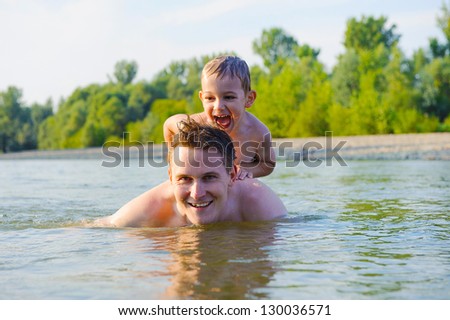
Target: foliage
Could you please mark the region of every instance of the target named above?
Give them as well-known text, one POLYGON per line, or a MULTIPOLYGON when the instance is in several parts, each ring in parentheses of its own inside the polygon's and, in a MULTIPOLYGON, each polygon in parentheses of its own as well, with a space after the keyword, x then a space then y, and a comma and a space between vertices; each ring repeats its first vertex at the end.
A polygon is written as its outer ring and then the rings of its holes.
POLYGON ((51 99, 44 105, 40 105, 35 103, 30 107, 25 106, 22 100, 22 91, 15 87, 10 87, 4 92, 0 92, 0 152, 4 153, 12 151, 17 151, 33 149, 37 148, 38 138, 38 128, 40 123, 53 114, 53 109, 51 99))
POLYGON ((259 94, 254 106, 250 111, 269 127, 274 137, 300 136, 317 135, 323 135, 327 127, 324 123, 327 116, 326 110, 328 105, 323 103, 327 96, 326 92, 329 86, 326 73, 323 70, 323 65, 312 57, 305 57, 299 60, 294 59, 288 61, 283 69, 279 73, 275 74, 267 73, 260 76, 254 87, 259 94), (310 115, 305 117, 305 114, 310 115))
POLYGON ((331 79, 331 83, 333 90, 333 94, 335 99, 338 104, 349 107, 351 96, 359 91, 359 83, 360 73, 358 69, 360 62, 359 56, 354 49, 350 49, 343 54, 338 57, 338 62, 333 71, 333 75, 331 79))
POLYGON ((134 61, 129 62, 125 60, 123 60, 116 63, 115 68, 114 75, 116 79, 117 83, 120 83, 124 85, 130 84, 134 79, 136 75, 138 70, 138 66, 136 62, 134 61))
POLYGON ((274 65, 278 63, 280 59, 287 59, 295 57, 298 44, 294 37, 285 33, 285 31, 280 28, 273 28, 269 30, 263 30, 261 38, 254 41, 253 44, 253 48, 254 52, 261 56, 266 67, 269 68, 274 65))
MULTIPOLYGON (((251 65, 252 86, 257 92, 257 99, 250 111, 269 127, 274 137, 290 137, 323 135, 330 130, 339 135, 450 131, 450 5, 444 3, 436 21, 444 36, 444 43, 431 37, 428 48, 418 48, 408 59, 399 48, 400 36, 395 32, 396 26, 387 24, 387 17, 373 17, 349 18, 344 39, 345 50, 338 58, 337 63, 329 74, 319 59, 319 50, 299 41, 279 27, 263 30, 260 38, 253 40, 253 51, 262 58, 263 66, 251 65)), ((170 116, 177 113, 192 113, 202 111, 202 106, 198 97, 202 67, 213 57, 227 53, 219 53, 171 63, 150 80, 133 83, 139 68, 134 61, 120 60, 114 67, 114 79, 104 84, 93 84, 76 89, 68 98, 59 102, 57 112, 53 115, 53 103, 25 105, 22 101, 22 91, 14 86, 0 92, 0 149, 2 153, 36 148, 45 149, 79 148, 99 146, 110 140, 121 141, 127 131, 129 139, 123 142, 130 145, 151 141, 157 144, 163 140, 163 123, 170 116)))
POLYGON ((397 26, 393 25, 389 28, 386 26, 387 18, 383 16, 377 19, 373 17, 362 16, 361 20, 359 22, 356 18, 352 18, 347 21, 347 28, 345 34, 344 46, 348 49, 363 50, 373 50, 380 45, 384 45, 388 50, 399 42, 400 36, 394 33, 397 26))

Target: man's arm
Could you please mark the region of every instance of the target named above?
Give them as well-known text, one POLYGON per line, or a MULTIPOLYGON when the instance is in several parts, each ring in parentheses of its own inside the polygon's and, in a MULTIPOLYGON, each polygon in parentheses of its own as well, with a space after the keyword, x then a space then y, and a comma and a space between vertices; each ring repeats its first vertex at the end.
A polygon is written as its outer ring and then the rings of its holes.
POLYGON ((174 200, 172 199, 173 194, 170 182, 167 181, 151 189, 128 202, 115 213, 112 215, 99 219, 94 222, 94 226, 111 227, 154 227, 171 226, 174 222, 176 215, 173 206, 174 200))

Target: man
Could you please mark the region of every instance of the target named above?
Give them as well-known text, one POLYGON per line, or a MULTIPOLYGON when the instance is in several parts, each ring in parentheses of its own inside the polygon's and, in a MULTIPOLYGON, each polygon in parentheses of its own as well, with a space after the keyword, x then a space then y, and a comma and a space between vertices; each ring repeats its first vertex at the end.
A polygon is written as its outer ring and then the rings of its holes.
POLYGON ((169 181, 162 184, 148 191, 127 203, 114 214, 97 221, 95 225, 121 227, 170 227, 205 224, 224 221, 252 221, 269 220, 285 215, 287 211, 280 199, 270 188, 260 181, 250 178, 243 180, 236 180, 236 167, 234 163, 234 148, 231 140, 227 133, 211 126, 199 124, 189 119, 179 122, 179 132, 175 135, 169 151, 169 181))

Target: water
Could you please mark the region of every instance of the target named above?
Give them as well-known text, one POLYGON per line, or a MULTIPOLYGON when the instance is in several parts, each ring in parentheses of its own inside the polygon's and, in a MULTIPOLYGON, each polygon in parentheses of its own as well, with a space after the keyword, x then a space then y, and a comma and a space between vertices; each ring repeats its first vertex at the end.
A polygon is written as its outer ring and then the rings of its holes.
POLYGON ((301 165, 291 169, 280 163, 273 174, 263 179, 280 195, 290 212, 288 217, 277 221, 256 223, 229 223, 198 227, 143 229, 107 229, 82 227, 83 223, 112 213, 125 202, 167 178, 166 168, 139 167, 136 162, 129 167, 103 168, 100 160, 2 160, 0 167, 0 299, 450 299, 450 162, 428 161, 353 161, 346 167, 337 166, 312 168, 301 165))

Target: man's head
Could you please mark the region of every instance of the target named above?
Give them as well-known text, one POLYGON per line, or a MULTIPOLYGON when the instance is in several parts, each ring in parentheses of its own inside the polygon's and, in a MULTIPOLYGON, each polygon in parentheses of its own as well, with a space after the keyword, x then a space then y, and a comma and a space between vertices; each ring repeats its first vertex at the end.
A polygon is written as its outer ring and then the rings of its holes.
MULTIPOLYGON (((186 120, 182 121, 177 124, 178 128, 178 132, 174 137, 169 149, 169 166, 172 161, 177 161, 175 148, 180 146, 195 149, 200 149, 217 155, 217 152, 221 157, 221 165, 224 165, 225 169, 228 173, 233 169, 235 157, 235 153, 234 146, 229 135, 224 131, 209 125, 200 124, 189 118, 186 120)), ((217 162, 212 160, 208 162, 217 162)))
POLYGON ((237 77, 241 82, 241 86, 245 93, 249 92, 251 89, 251 80, 249 68, 246 62, 238 57, 234 56, 220 56, 208 62, 204 67, 202 73, 202 79, 205 77, 215 76, 221 79, 225 77, 229 77, 232 78, 237 77))
POLYGON ((221 221, 226 215, 227 209, 231 203, 229 197, 229 189, 232 185, 235 178, 236 171, 233 165, 234 155, 234 149, 230 137, 222 130, 206 125, 201 125, 188 119, 179 123, 179 132, 175 135, 169 151, 169 176, 174 192, 178 212, 193 224, 203 224, 221 221))

